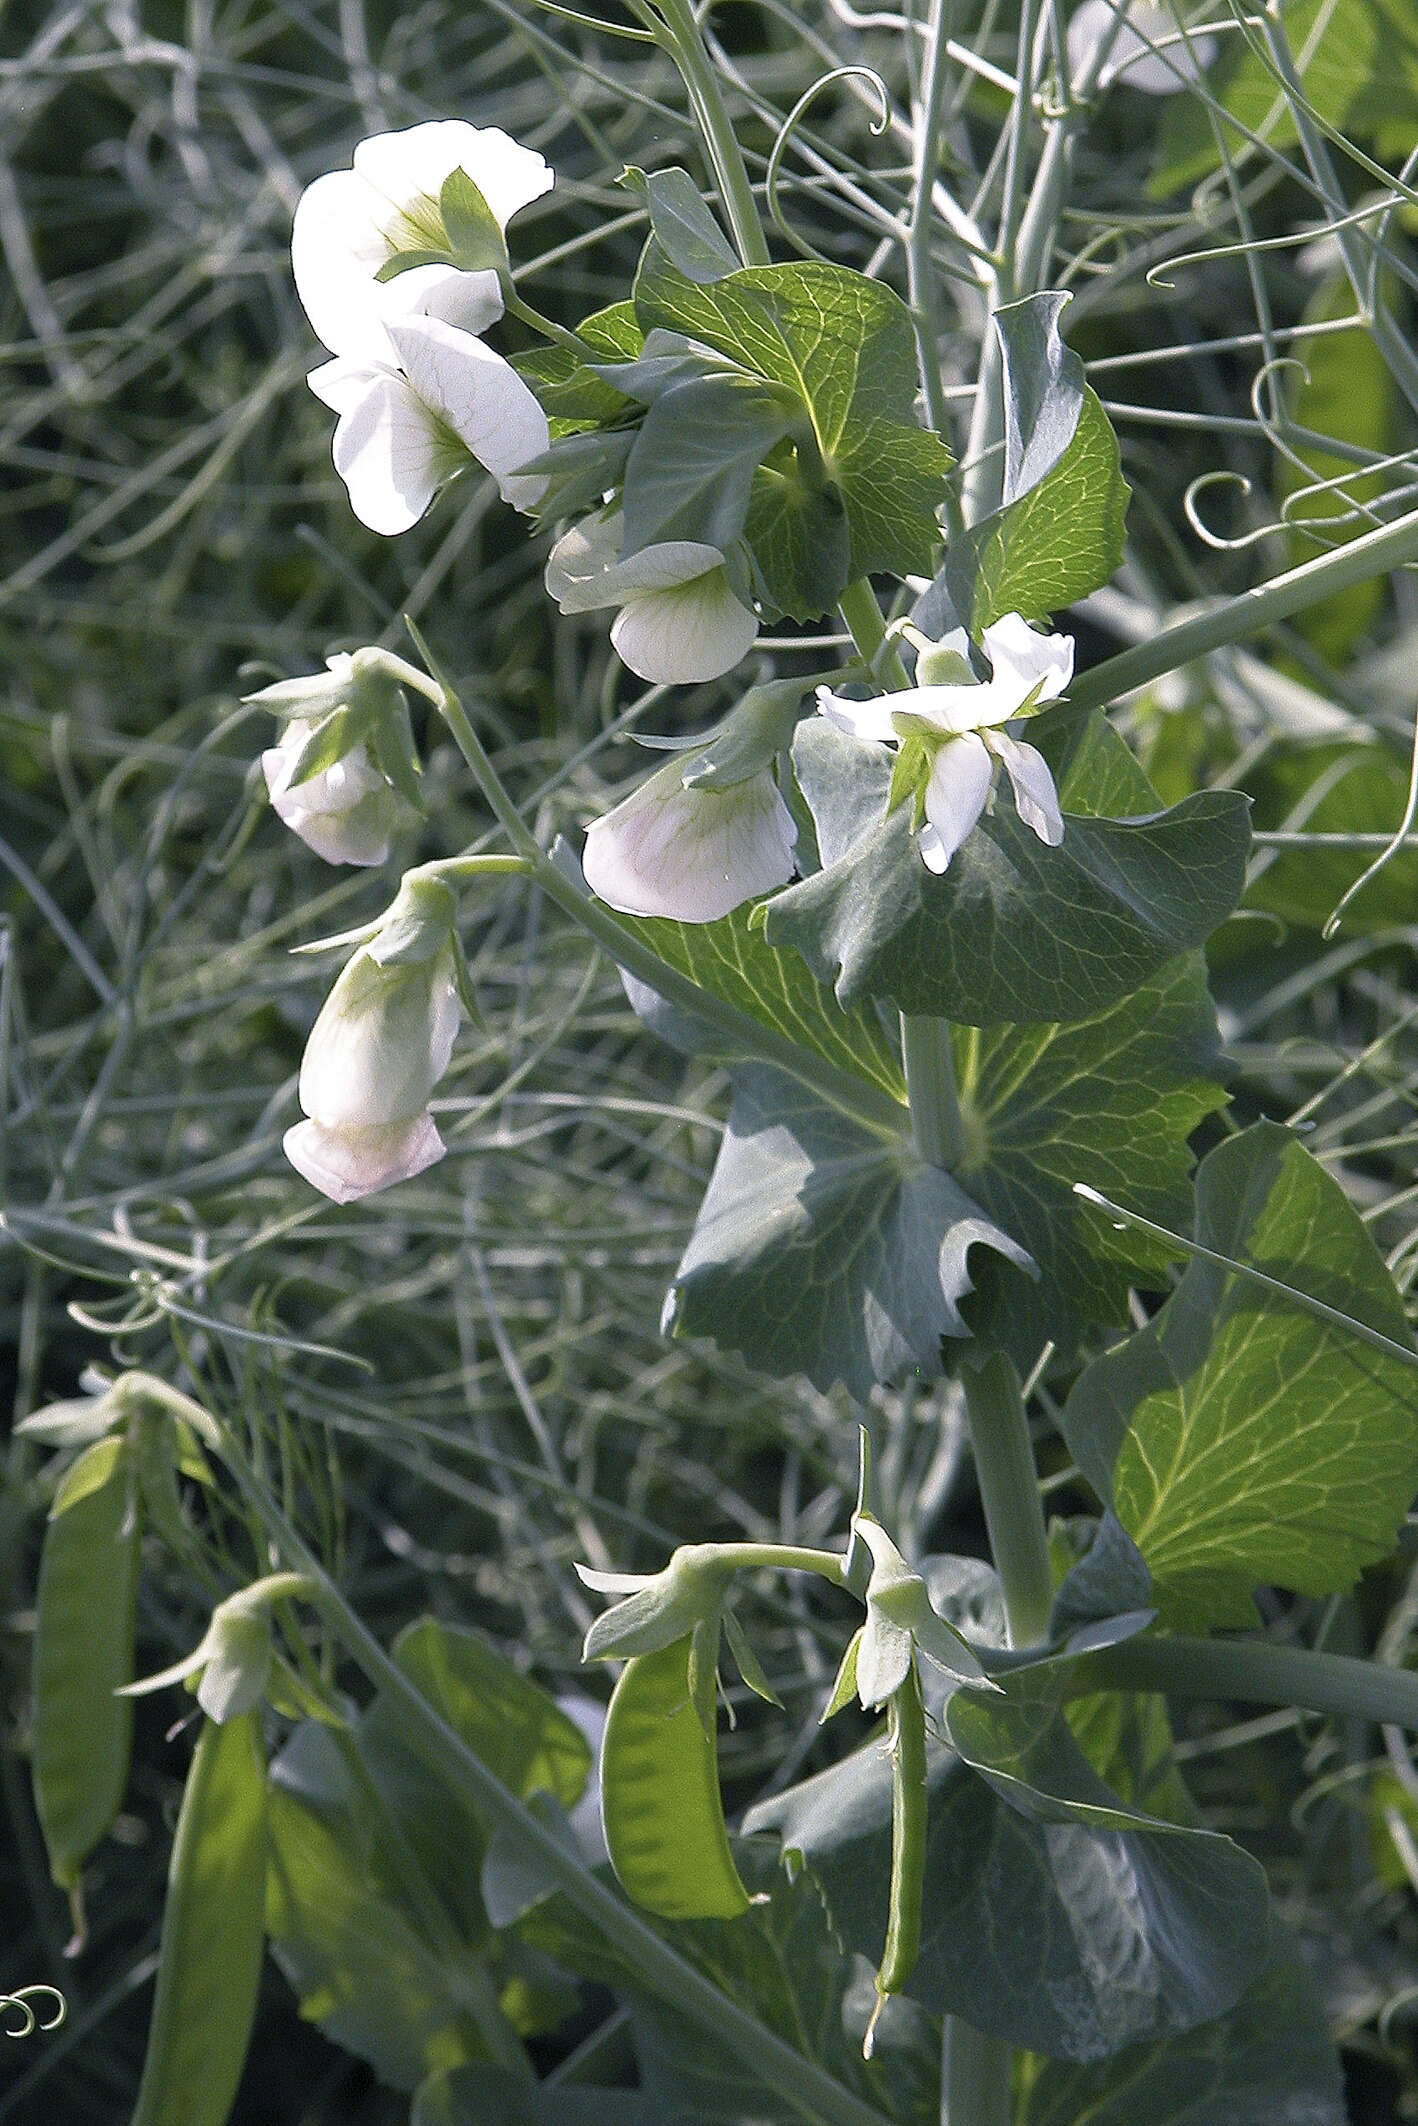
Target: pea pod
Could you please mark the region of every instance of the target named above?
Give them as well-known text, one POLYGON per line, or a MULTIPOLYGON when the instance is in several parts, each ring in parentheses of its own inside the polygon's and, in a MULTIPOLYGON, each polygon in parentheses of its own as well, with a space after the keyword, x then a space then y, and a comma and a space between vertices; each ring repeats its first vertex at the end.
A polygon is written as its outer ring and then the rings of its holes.
POLYGON ((718 1781, 713 1696, 717 1627, 711 1627, 699 1659, 694 1659, 694 1634, 628 1661, 611 1699, 602 1751, 602 1800, 607 1849, 616 1875, 629 1896, 646 1909, 668 1919, 733 1918, 747 1910, 750 1902, 731 1857, 718 1781))
POLYGON ((32 1672, 34 1709, 33 1788, 53 1880, 75 1896, 84 1862, 114 1821, 127 1783, 132 1721, 132 1704, 114 1693, 132 1679, 140 1530, 127 1442, 114 1435, 92 1444, 68 1472, 44 1536, 38 1582, 32 1672))
POLYGON ((876 2001, 863 2044, 864 2056, 871 2058, 877 2017, 886 1998, 905 1987, 918 1959, 921 1939, 928 1808, 925 1718, 918 1672, 913 1658, 903 1681, 892 1695, 888 1707, 888 1734, 892 1771, 892 1848, 888 1927, 881 1964, 875 1978, 876 2001))
POLYGON ((267 1791, 260 1707, 220 1724, 206 1720, 188 1774, 170 1863, 155 1996, 141 2083, 131 2126, 224 2126, 237 2092, 254 2020, 262 1957, 266 1854, 267 1791))

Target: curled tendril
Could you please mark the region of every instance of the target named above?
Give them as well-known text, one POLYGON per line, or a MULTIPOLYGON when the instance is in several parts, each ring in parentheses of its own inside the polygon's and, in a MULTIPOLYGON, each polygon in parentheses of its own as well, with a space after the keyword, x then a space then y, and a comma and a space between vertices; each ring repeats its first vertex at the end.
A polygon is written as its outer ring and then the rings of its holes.
POLYGON ((1183 507, 1190 526, 1203 543, 1215 551, 1242 551, 1284 529, 1278 522, 1268 523, 1241 534, 1226 536, 1214 531, 1202 520, 1197 504, 1198 498, 1203 491, 1224 483, 1234 484, 1243 500, 1253 493, 1253 484, 1249 478, 1224 467, 1201 474, 1191 481, 1184 496, 1183 507))
POLYGON ((28 2037, 37 2029, 43 2033, 56 2029, 66 2020, 67 2003, 64 1995, 53 1985, 38 1983, 0 1994, 0 2031, 9 2038, 20 2039, 28 2037), (42 1997, 55 2005, 46 2020, 32 2004, 42 1997), (18 2025, 11 2023, 12 2012, 20 2016, 18 2025))
POLYGON ((824 256, 795 231, 786 220, 779 197, 781 166, 792 137, 809 108, 822 91, 842 79, 855 77, 864 80, 876 94, 879 114, 869 127, 873 137, 879 137, 890 125, 891 109, 889 92, 880 74, 864 64, 848 64, 831 70, 818 78, 799 98, 781 125, 768 158, 765 182, 765 200, 774 225, 800 255, 816 262, 828 263, 824 256))

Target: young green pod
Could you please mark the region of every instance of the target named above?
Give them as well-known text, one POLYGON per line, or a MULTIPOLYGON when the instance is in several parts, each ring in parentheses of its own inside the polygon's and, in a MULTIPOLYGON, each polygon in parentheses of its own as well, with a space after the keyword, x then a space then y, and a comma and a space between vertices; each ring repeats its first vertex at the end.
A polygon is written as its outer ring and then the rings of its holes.
POLYGON ((731 1856, 718 1781, 713 1692, 717 1628, 710 1627, 708 1644, 695 1659, 695 1633, 628 1661, 611 1699, 602 1749, 602 1804, 607 1850, 620 1884, 637 1904, 665 1918, 736 1918, 750 1903, 731 1856))
POLYGON ((219 1724, 205 1720, 189 1770, 170 1863, 156 1989, 141 2083, 131 2126, 225 2126, 237 2091, 254 2021, 262 1958, 266 1859, 267 1785, 260 1707, 219 1724))
POLYGON ((876 2020, 885 1999, 905 1987, 917 1962, 921 1937, 928 1806, 925 1718, 918 1672, 914 1660, 888 1704, 888 1737, 892 1769, 892 1853, 887 1936, 875 1982, 877 2001, 862 2047, 866 2058, 871 2056, 876 2020))
POLYGON ((32 1774, 34 1796, 54 1882, 76 1897, 81 1868, 118 1813, 127 1782, 132 1720, 131 1704, 115 1693, 132 1679, 140 1530, 129 1445, 122 1434, 112 1434, 91 1444, 66 1475, 45 1534, 39 1572, 32 1668, 34 1723, 32 1774))

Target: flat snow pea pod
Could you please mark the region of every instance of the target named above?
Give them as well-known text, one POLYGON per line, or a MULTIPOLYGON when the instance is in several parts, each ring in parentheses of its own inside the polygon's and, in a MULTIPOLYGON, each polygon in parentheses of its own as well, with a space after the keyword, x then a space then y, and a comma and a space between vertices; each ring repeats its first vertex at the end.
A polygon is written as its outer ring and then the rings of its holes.
POLYGON ((710 1631, 706 1660, 692 1661, 693 1634, 627 1662, 610 1702, 602 1750, 602 1803, 607 1849, 618 1880, 634 1902, 665 1918, 737 1918, 751 1903, 731 1858, 718 1780, 713 1695, 715 1630, 710 1631))
POLYGON ((156 1989, 142 2078, 131 2126, 224 2126, 236 2095, 254 2020, 262 1957, 267 1835, 267 1789, 260 1707, 220 1724, 206 1720, 189 1769, 170 1863, 156 1989))
POLYGON ((132 1680, 140 1531, 129 1443, 113 1434, 92 1444, 67 1473, 45 1533, 38 1582, 32 1674, 34 1709, 33 1788, 53 1880, 75 1894, 83 1864, 116 1817, 127 1782, 132 1723, 132 1703, 114 1693, 132 1680))

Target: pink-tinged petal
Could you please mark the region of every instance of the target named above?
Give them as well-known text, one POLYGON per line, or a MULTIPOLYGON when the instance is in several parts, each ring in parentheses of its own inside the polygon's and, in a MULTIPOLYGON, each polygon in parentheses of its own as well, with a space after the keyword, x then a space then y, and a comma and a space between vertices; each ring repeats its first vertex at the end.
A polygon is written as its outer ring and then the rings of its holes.
POLYGON ((549 441, 548 423, 539 402, 508 361, 476 339, 435 318, 424 317, 391 323, 388 331, 413 392, 497 480, 504 498, 517 507, 531 507, 546 489, 543 475, 518 475, 516 468, 546 451, 549 441))
POLYGON ((333 464, 347 486, 352 511, 368 529, 392 537, 416 524, 426 512, 442 479, 454 470, 446 440, 426 406, 402 376, 386 373, 373 375, 362 395, 342 409, 333 440, 333 464))
POLYGON ((690 684, 711 680, 732 670, 745 656, 758 635, 758 618, 733 593, 722 568, 715 568, 693 580, 668 589, 637 594, 625 604, 611 627, 610 642, 630 671, 653 684, 690 684))
POLYGON ((992 733, 985 742, 1003 764, 1010 780, 1019 817, 1048 846, 1057 847, 1063 839, 1064 826, 1053 776, 1042 754, 1032 746, 1012 739, 1003 733, 992 733))
POLYGON ((314 725, 302 719, 292 719, 277 746, 262 753, 261 763, 273 809, 286 825, 327 862, 369 866, 387 861, 392 834, 412 810, 386 781, 363 744, 331 766, 291 788, 291 773, 314 725))
POLYGON ((919 835, 919 849, 928 869, 942 874, 985 810, 992 782, 993 760, 983 740, 970 732, 949 739, 935 751, 925 793, 926 824, 919 835))
POLYGON ((816 710, 847 735, 866 741, 893 744, 899 743, 899 735, 892 719, 893 705, 900 706, 907 696, 899 694, 860 701, 834 695, 825 685, 816 691, 816 710))
POLYGON ((409 1122, 367 1129, 330 1130, 308 1119, 287 1130, 282 1143, 285 1156, 306 1181, 336 1203, 346 1204, 422 1173, 445 1155, 446 1147, 430 1115, 426 1111, 409 1122))
POLYGON ((1014 694, 1016 707, 1037 689, 1036 700, 1043 701, 1057 699, 1072 680, 1074 663, 1074 641, 1067 635, 1040 635, 1017 614, 1009 614, 983 629, 984 648, 991 661, 994 687, 1014 694))
POLYGON ((514 214, 552 188, 555 174, 540 154, 521 145, 498 127, 480 128, 461 120, 435 120, 365 139, 353 151, 354 170, 392 206, 406 211, 426 201, 436 209, 444 182, 455 170, 462 169, 477 186, 502 229, 514 214))
POLYGON ((585 882, 604 901, 623 912, 697 923, 713 921, 744 902, 782 886, 793 874, 796 827, 770 774, 766 771, 721 790, 682 787, 675 765, 655 775, 588 830, 583 857, 585 882))

